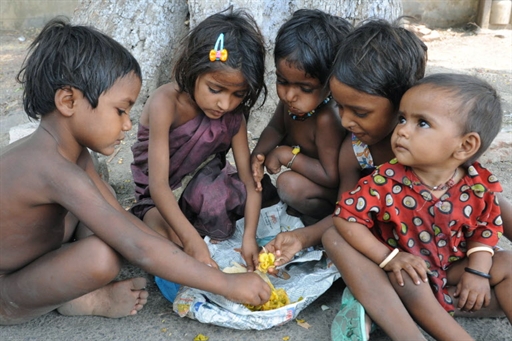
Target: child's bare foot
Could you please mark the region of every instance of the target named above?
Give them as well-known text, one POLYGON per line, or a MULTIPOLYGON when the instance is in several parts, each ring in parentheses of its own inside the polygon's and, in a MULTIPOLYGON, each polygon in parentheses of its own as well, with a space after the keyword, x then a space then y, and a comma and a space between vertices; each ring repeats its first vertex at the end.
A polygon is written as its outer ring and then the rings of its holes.
POLYGON ((117 318, 136 314, 147 302, 148 293, 145 289, 146 283, 146 278, 139 277, 111 283, 90 293, 86 294, 63 305, 57 309, 60 314, 67 315, 93 315, 117 318))

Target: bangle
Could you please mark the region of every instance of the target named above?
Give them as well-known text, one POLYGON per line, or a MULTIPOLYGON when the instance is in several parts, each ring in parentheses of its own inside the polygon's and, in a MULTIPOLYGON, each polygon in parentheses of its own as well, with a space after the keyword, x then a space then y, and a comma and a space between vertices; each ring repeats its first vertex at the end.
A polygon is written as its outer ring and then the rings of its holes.
POLYGON ((481 251, 485 251, 491 253, 491 257, 494 256, 494 251, 491 247, 487 246, 480 246, 478 247, 474 247, 470 249, 466 252, 466 256, 468 257, 473 253, 481 251))
POLYGON ((399 249, 397 248, 396 248, 379 264, 380 269, 381 268, 383 268, 399 253, 399 249))
POLYGON ((468 267, 465 267, 464 270, 469 273, 479 276, 484 278, 491 279, 491 275, 468 267))
POLYGON ((288 164, 287 163, 287 168, 291 169, 291 167, 296 157, 300 152, 300 146, 297 145, 292 147, 292 154, 293 154, 292 158, 288 164))

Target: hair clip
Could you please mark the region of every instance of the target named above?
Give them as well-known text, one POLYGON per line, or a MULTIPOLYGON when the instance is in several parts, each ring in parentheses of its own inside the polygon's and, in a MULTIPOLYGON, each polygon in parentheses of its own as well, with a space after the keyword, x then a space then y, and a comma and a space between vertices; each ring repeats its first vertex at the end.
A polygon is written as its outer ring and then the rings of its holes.
POLYGON ((223 62, 227 61, 228 57, 228 52, 224 47, 224 34, 222 33, 221 32, 215 44, 214 49, 211 50, 209 56, 210 61, 213 62, 217 60, 219 60, 223 62))

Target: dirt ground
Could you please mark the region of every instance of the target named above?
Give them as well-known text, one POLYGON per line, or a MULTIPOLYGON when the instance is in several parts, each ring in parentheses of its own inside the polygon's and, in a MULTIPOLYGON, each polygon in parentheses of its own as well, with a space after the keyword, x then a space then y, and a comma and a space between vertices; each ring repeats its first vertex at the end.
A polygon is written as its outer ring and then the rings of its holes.
MULTIPOLYGON (((330 322, 339 308, 340 290, 338 282, 299 316, 314 327, 310 330, 305 330, 292 322, 268 331, 235 331, 180 318, 173 314, 168 302, 159 295, 151 277, 136 269, 128 268, 128 274, 147 276, 150 301, 137 317, 114 320, 95 317, 63 317, 53 312, 21 326, 0 327, 0 339, 7 340, 96 340, 102 339, 119 340, 192 340, 199 332, 209 336, 211 340, 282 340, 284 336, 291 336, 290 340, 329 340, 330 322), (331 310, 323 311, 322 305, 330 306, 331 310)), ((506 143, 504 148, 512 149, 512 31, 484 31, 477 34, 462 30, 439 30, 440 39, 427 43, 429 50, 429 59, 427 73, 444 72, 457 72, 477 75, 487 80, 497 88, 503 99, 505 122, 503 134, 506 143)), ((36 32, 32 31, 19 32, 4 31, 0 33, 0 149, 9 142, 9 128, 28 122, 23 110, 21 99, 22 91, 15 79, 28 47, 36 32)), ((132 159, 130 147, 135 137, 135 127, 112 156, 100 158, 108 167, 109 181, 116 191, 119 200, 124 207, 129 207, 133 201, 133 187, 129 165, 132 159)), ((457 318, 476 340, 512 341, 512 328, 506 319, 477 319, 457 318)), ((503 159, 499 162, 492 163, 487 166, 499 177, 504 189, 504 195, 512 202, 512 160, 503 159)), ((372 340, 390 340, 381 332, 372 335, 372 340)), ((512 249, 509 241, 503 240, 499 244, 508 249, 512 249)))

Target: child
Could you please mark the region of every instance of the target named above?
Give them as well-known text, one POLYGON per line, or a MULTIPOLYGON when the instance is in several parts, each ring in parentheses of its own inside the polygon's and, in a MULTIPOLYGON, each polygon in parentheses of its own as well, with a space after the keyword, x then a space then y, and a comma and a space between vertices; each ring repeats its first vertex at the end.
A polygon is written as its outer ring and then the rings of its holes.
POLYGON ((106 155, 110 155, 131 128, 129 112, 137 98, 141 85, 141 72, 138 63, 128 51, 112 39, 89 27, 70 25, 58 18, 47 24, 33 43, 18 78, 24 85, 24 107, 29 117, 42 120, 34 133, 6 147, 0 155, 0 250, 0 325, 21 323, 56 309, 64 315, 95 315, 118 317, 136 314, 148 300, 144 277, 113 282, 122 266, 120 255, 148 272, 173 281, 221 294, 238 301, 260 304, 268 300, 270 292, 268 285, 254 274, 247 276, 226 275, 193 259, 165 238, 161 237, 123 209, 95 170, 88 148, 106 155), (83 237, 86 229, 90 230, 88 237, 83 237), (70 244, 74 236, 78 239, 70 244))
MULTIPOLYGON (((390 160, 393 156, 390 146, 390 137, 397 120, 397 113, 400 99, 405 91, 424 75, 426 64, 426 47, 422 41, 411 32, 384 20, 371 20, 362 23, 349 33, 338 51, 334 64, 331 70, 330 87, 334 100, 337 104, 342 124, 351 133, 346 136, 339 151, 339 194, 354 187, 360 177, 372 167, 390 160), (365 155, 358 158, 356 154, 365 155), (373 156, 373 162, 368 161, 373 156)), ((281 258, 275 265, 281 265, 291 260, 296 253, 305 248, 320 244, 323 233, 333 225, 331 212, 325 218, 316 224, 292 231, 278 234, 276 238, 267 244, 266 248, 281 258)))
POLYGON ((473 313, 488 305, 495 298, 508 318, 512 322, 512 298, 509 291, 512 286, 512 251, 493 251, 503 231, 499 205, 495 193, 502 190, 498 180, 475 160, 488 148, 500 129, 502 114, 499 97, 491 86, 475 77, 456 74, 437 74, 425 78, 405 93, 401 101, 398 122, 391 139, 395 159, 378 167, 373 174, 360 180, 354 190, 342 194, 334 214, 334 222, 337 230, 349 244, 379 266, 389 276, 381 282, 373 282, 374 286, 394 288, 413 319, 437 340, 459 340, 472 338, 450 316, 456 308, 473 313))
POLYGON ((184 251, 203 263, 217 268, 202 237, 206 234, 216 241, 229 238, 234 231, 236 220, 245 215, 245 228, 241 252, 250 272, 258 265, 258 247, 256 241, 256 231, 261 203, 261 193, 256 191, 250 169, 246 122, 250 110, 256 102, 262 90, 266 97, 266 88, 264 84, 264 61, 265 51, 261 34, 253 18, 246 12, 229 10, 208 17, 191 31, 184 42, 183 51, 174 68, 175 81, 159 87, 148 100, 140 118, 137 142, 132 147, 134 161, 131 166, 136 188, 137 203, 131 208, 132 212, 154 230, 183 247, 184 251), (225 154, 232 147, 238 173, 226 160, 225 154))
POLYGON ((277 93, 280 99, 272 119, 262 133, 251 157, 253 174, 258 190, 262 190, 263 164, 271 175, 279 173, 283 165, 290 170, 281 174, 277 179, 277 188, 280 199, 301 214, 318 219, 332 213, 336 199, 338 183, 337 155, 345 132, 341 126, 327 85, 328 75, 338 47, 352 27, 346 20, 317 10, 302 9, 295 12, 292 17, 279 29, 276 39, 274 55, 277 80, 277 93))

